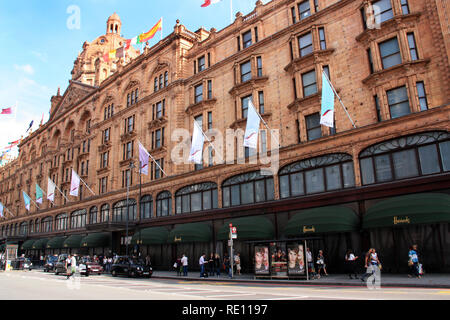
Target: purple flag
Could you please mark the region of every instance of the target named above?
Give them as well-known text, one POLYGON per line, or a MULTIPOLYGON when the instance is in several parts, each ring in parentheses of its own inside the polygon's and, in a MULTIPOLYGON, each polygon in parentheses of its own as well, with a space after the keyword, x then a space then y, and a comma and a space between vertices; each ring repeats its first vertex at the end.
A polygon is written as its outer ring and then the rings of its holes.
POLYGON ((148 174, 149 156, 149 154, 145 148, 140 142, 139 144, 139 152, 140 170, 141 174, 149 175, 148 174))

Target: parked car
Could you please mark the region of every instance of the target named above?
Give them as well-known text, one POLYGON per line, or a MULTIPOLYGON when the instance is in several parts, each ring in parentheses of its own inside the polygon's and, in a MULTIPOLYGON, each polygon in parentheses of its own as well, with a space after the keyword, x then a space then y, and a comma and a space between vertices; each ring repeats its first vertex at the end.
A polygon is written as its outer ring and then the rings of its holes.
POLYGON ((101 275, 103 272, 103 267, 97 263, 94 262, 90 257, 86 256, 81 258, 78 262, 78 268, 81 275, 83 275, 88 276, 92 274, 96 274, 101 275))
POLYGON ((50 255, 46 257, 44 267, 44 272, 55 272, 57 261, 58 263, 58 256, 56 255, 50 255))
POLYGON ((22 266, 23 270, 27 270, 27 268, 30 272, 32 270, 33 264, 29 258, 24 258, 22 266))
POLYGON ((66 274, 67 272, 65 265, 65 262, 68 256, 68 254, 60 254, 58 257, 58 259, 55 268, 55 273, 56 275, 61 274, 66 274))
POLYGON ((115 260, 111 268, 111 273, 113 277, 120 275, 126 275, 129 277, 135 277, 139 276, 151 278, 152 274, 152 266, 146 266, 144 261, 141 259, 134 258, 126 256, 118 256, 115 260))

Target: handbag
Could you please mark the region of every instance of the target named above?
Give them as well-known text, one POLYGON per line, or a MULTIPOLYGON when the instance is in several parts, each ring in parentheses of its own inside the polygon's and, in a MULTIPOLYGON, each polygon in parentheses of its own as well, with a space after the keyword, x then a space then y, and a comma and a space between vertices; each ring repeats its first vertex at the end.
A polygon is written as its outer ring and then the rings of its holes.
POLYGON ((414 265, 413 261, 410 259, 408 262, 408 266, 410 267, 414 265))

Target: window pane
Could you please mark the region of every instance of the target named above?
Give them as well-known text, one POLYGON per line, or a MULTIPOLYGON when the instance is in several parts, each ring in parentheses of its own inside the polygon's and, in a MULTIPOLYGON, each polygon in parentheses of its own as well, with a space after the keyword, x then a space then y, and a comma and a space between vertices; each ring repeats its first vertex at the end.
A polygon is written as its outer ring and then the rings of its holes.
POLYGON ((401 58, 400 51, 398 43, 397 38, 394 38, 387 41, 380 43, 379 46, 381 56, 383 64, 383 68, 388 68, 401 63, 401 58))
POLYGON ((348 163, 346 163, 342 164, 343 177, 344 181, 344 188, 348 188, 356 186, 355 185, 354 167, 352 162, 348 163))
POLYGON ((342 181, 340 171, 340 166, 338 165, 333 165, 335 166, 330 166, 325 168, 326 173, 327 185, 327 190, 337 190, 342 188, 342 181))
POLYGON ((310 11, 310 7, 309 0, 303 2, 298 5, 299 10, 300 20, 307 18, 311 14, 310 11))
POLYGON ((321 192, 325 191, 324 181, 323 170, 322 168, 319 169, 307 171, 305 173, 306 185, 307 193, 309 194, 314 193, 321 192))
POLYGON ((274 183, 273 178, 270 178, 266 180, 266 200, 269 201, 273 200, 275 199, 274 192, 274 183))
POLYGON ((390 109, 391 117, 392 119, 400 117, 406 115, 410 113, 409 101, 408 99, 407 90, 405 86, 387 91, 388 102, 390 109))
POLYGON ((189 212, 191 211, 190 206, 190 199, 189 195, 183 195, 182 198, 182 212, 184 213, 189 212))
POLYGON ((309 33, 305 35, 300 37, 299 36, 300 55, 300 56, 304 56, 313 52, 312 39, 312 33, 309 33))
POLYGON ((283 175, 285 176, 280 176, 280 180, 279 178, 280 184, 280 194, 281 198, 286 198, 290 197, 289 188, 289 175, 283 175))
POLYGON ((405 178, 417 176, 419 175, 415 150, 404 150, 406 151, 401 151, 393 153, 393 159, 396 179, 400 179, 405 178))
POLYGON ((423 174, 430 174, 437 173, 441 171, 440 168, 438 156, 437 149, 435 144, 432 145, 420 147, 418 149, 420 162, 422 173, 423 174))
POLYGON ((212 208, 211 203, 211 191, 205 191, 207 192, 203 192, 203 210, 210 210, 212 208))
POLYGON ((448 141, 440 143, 439 147, 440 147, 441 158, 443 166, 443 171, 449 171, 450 169, 450 141, 448 141))
POLYGON ((183 197, 180 196, 176 197, 176 213, 182 213, 182 198, 183 197))
POLYGON ((203 210, 202 209, 202 205, 201 192, 197 193, 191 194, 191 208, 192 212, 199 211, 203 210))
POLYGON ((228 187, 226 187, 222 189, 223 193, 223 197, 222 201, 223 203, 223 207, 229 207, 230 205, 230 188, 228 187))
POLYGON ((245 204, 254 203, 254 192, 253 187, 254 189, 253 182, 249 182, 251 183, 246 183, 241 185, 241 204, 245 204))
POLYGON ((393 14, 390 0, 379 0, 381 1, 376 1, 372 3, 373 8, 375 16, 375 21, 376 23, 380 23, 388 20, 392 18, 393 18, 393 14))
POLYGON ((260 180, 255 182, 255 192, 256 202, 263 202, 266 200, 265 187, 265 182, 264 180, 260 180))
POLYGON ((303 175, 300 171, 299 173, 295 173, 290 175, 291 191, 291 196, 296 196, 305 194, 304 193, 304 186, 303 175))
POLYGON ((388 155, 381 155, 383 156, 378 156, 374 158, 377 181, 378 182, 380 182, 389 181, 393 179, 392 177, 390 160, 388 155))
POLYGON ((243 82, 247 81, 251 79, 251 64, 249 60, 248 62, 241 64, 241 82, 243 82))
POLYGON ((231 202, 233 206, 235 205, 239 205, 240 203, 239 185, 235 185, 231 187, 231 202))
POLYGON ((252 36, 251 31, 249 31, 243 34, 243 42, 244 48, 246 48, 252 45, 252 36))

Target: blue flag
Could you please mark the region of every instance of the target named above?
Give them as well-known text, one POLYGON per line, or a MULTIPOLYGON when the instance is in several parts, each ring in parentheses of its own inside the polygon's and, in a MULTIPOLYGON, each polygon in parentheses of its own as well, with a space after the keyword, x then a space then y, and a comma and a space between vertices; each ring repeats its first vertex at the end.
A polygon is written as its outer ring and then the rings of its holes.
POLYGON ((329 127, 334 128, 334 105, 335 95, 331 85, 324 71, 323 73, 322 78, 322 98, 321 113, 321 117, 320 124, 329 127))
POLYGON ((5 215, 3 213, 4 209, 3 205, 0 201, 0 217, 3 217, 5 215))
POLYGON ((31 199, 23 190, 23 196, 25 204, 25 209, 26 207, 27 211, 30 211, 30 207, 31 199))

